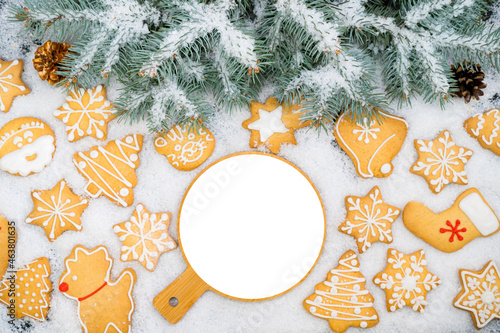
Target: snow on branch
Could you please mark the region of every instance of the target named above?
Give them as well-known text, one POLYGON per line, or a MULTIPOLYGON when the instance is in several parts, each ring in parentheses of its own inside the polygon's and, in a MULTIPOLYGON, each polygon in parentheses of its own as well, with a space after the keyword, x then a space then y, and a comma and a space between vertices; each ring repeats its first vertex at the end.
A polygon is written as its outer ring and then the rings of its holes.
POLYGON ((419 23, 427 19, 431 13, 435 11, 440 10, 445 6, 450 4, 450 0, 439 0, 435 1, 431 0, 428 2, 422 2, 411 8, 411 10, 406 13, 405 18, 405 24, 409 27, 415 29, 419 23))

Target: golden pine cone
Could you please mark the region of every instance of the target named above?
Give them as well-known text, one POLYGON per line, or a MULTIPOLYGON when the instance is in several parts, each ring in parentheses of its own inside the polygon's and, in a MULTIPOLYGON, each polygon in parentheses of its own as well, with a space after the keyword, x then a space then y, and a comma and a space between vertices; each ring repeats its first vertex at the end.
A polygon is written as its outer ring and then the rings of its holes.
POLYGON ((39 77, 43 80, 47 80, 52 85, 53 85, 61 81, 63 77, 55 73, 60 70, 58 66, 62 61, 66 54, 69 50, 70 46, 66 43, 59 43, 53 42, 49 40, 42 46, 38 47, 35 53, 33 61, 34 68, 38 71, 39 77))

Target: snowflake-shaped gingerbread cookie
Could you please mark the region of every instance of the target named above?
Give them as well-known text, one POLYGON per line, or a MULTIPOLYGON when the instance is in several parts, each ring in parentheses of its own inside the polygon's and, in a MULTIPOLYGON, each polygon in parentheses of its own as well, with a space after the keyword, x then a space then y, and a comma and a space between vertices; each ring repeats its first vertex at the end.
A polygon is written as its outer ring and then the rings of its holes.
POLYGON ((463 185, 469 184, 464 167, 472 155, 473 151, 463 147, 457 146, 452 140, 449 132, 445 130, 435 140, 429 141, 419 139, 414 141, 415 147, 417 150, 419 158, 412 166, 409 170, 414 174, 419 175, 425 178, 431 190, 435 193, 439 193, 445 186, 451 182, 463 185))
POLYGON ((471 312, 476 329, 480 329, 487 325, 494 318, 500 319, 500 273, 496 264, 494 261, 490 261, 480 272, 461 269, 459 273, 463 288, 454 301, 454 307, 471 312))
POLYGON ((409 255, 404 254, 394 249, 388 249, 387 266, 385 270, 377 274, 373 280, 375 284, 385 290, 387 301, 387 310, 391 312, 402 308, 406 305, 411 306, 414 311, 424 312, 425 306, 427 305, 426 296, 427 292, 437 287, 441 282, 439 278, 428 271, 425 258, 425 252, 421 250, 409 255))
POLYGON ((115 108, 110 102, 106 100, 106 92, 104 86, 100 85, 92 89, 87 89, 79 88, 70 92, 66 99, 66 103, 54 112, 54 116, 62 121, 66 124, 66 129, 69 141, 74 142, 86 136, 91 136, 100 140, 105 140, 107 136, 107 125, 115 116, 115 108))
POLYGON ((32 199, 35 207, 31 214, 26 218, 25 222, 43 227, 47 237, 52 242, 66 230, 71 230, 82 231, 80 216, 89 204, 88 200, 84 197, 79 196, 74 194, 63 179, 51 190, 43 191, 32 191, 32 199))
POLYGON ((141 204, 138 203, 130 220, 114 225, 113 230, 120 238, 123 244, 121 251, 121 257, 122 261, 127 261, 138 260, 144 267, 150 271, 154 271, 160 255, 165 252, 171 251, 178 246, 168 233, 168 228, 171 216, 170 212, 152 214, 141 204))
POLYGON ((339 227, 339 231, 355 237, 357 242, 359 252, 363 254, 374 242, 379 241, 385 243, 392 243, 392 224, 402 211, 399 208, 389 205, 384 202, 379 188, 376 186, 364 197, 349 196, 345 198, 345 204, 347 211, 347 216, 345 221, 339 227))

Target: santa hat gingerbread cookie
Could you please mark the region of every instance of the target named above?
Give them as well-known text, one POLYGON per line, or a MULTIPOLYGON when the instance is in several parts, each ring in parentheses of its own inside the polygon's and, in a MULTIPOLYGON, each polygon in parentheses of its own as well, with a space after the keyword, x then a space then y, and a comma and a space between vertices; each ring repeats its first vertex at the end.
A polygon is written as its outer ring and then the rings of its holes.
POLYGON ((362 122, 357 122, 352 120, 344 113, 339 117, 335 125, 334 134, 337 142, 341 148, 345 151, 355 164, 356 171, 361 178, 381 177, 379 178, 387 177, 393 172, 393 166, 391 162, 399 152, 404 142, 407 133, 408 125, 404 118, 394 116, 379 110, 381 117, 381 124, 374 120, 369 123, 366 117, 362 122))
POLYGON ((500 156, 500 109, 491 109, 484 113, 480 113, 468 119, 464 122, 464 126, 469 135, 477 139, 483 148, 488 149, 500 156))

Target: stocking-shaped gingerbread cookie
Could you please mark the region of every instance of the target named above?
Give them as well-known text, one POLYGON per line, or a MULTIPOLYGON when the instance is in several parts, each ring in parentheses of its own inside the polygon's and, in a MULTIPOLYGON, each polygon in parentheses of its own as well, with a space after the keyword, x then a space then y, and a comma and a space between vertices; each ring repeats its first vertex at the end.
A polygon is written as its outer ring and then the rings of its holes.
POLYGON ((474 239, 478 237, 486 237, 492 235, 500 230, 500 221, 482 195, 477 189, 472 188, 459 195, 452 207, 438 214, 433 212, 421 203, 413 201, 408 203, 404 209, 403 214, 403 222, 408 229, 417 236, 436 248, 446 253, 457 251, 474 239))

